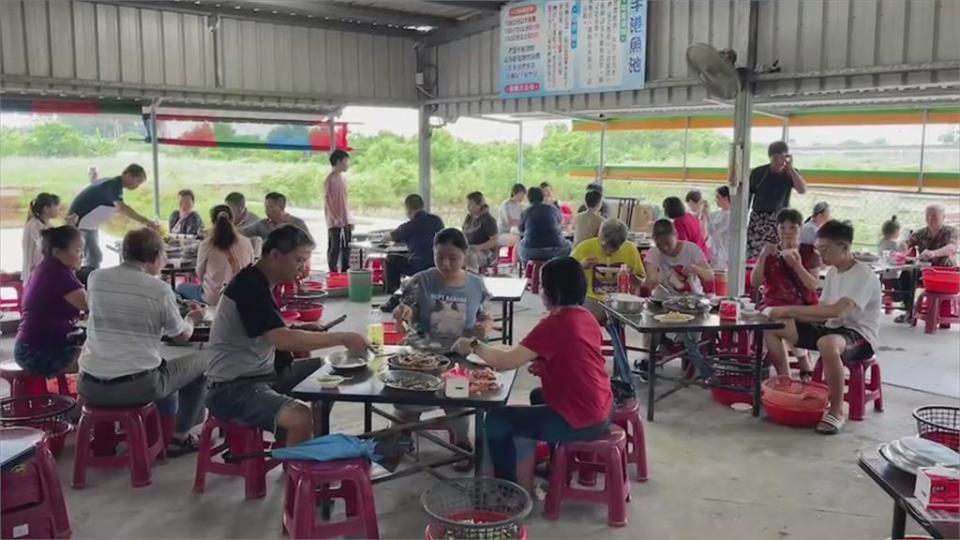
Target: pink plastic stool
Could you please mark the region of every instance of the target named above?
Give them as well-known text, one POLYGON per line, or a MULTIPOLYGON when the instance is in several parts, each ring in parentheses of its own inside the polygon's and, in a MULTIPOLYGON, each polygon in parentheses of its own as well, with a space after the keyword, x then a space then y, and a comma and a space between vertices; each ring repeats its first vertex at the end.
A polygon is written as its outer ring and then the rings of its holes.
POLYGON ((948 329, 952 323, 960 323, 960 294, 940 293, 924 291, 919 296, 915 304, 912 326, 916 326, 918 320, 923 319, 925 323, 925 333, 930 334, 934 333, 938 327, 948 329))
POLYGON ((524 275, 528 283, 528 287, 532 293, 537 294, 539 293, 540 283, 540 272, 542 267, 546 261, 529 260, 526 264, 524 275))
POLYGON ((68 512, 65 503, 55 460, 47 445, 44 432, 36 429, 24 427, 0 428, 0 444, 25 444, 35 446, 35 454, 16 465, 0 473, 0 505, 2 512, 0 523, 0 538, 70 538, 71 532, 68 512))
POLYGON ((648 480, 648 473, 645 443, 645 435, 643 422, 640 413, 639 405, 634 399, 626 403, 621 407, 615 409, 611 418, 612 422, 623 429, 626 435, 626 449, 627 461, 636 465, 637 471, 637 481, 644 482, 648 480))
POLYGON ((379 539, 379 532, 372 486, 369 477, 369 462, 361 457, 327 462, 299 461, 287 461, 286 472, 287 476, 282 523, 283 530, 289 534, 292 539, 327 538, 342 536, 362 536, 369 539, 379 539), (318 522, 316 514, 319 499, 343 498, 346 506, 346 519, 338 522, 318 522))
MULTIPOLYGON (((869 402, 873 402, 875 411, 883 412, 882 384, 880 368, 877 359, 873 357, 867 360, 856 362, 845 362, 845 367, 849 370, 849 375, 845 381, 847 390, 844 395, 844 400, 849 404, 849 419, 860 422, 864 418, 866 406, 869 402), (868 382, 865 376, 868 367, 870 371, 870 378, 868 382)), ((814 382, 824 382, 822 360, 818 359, 814 370, 813 377, 814 382)))
POLYGON ((588 441, 570 441, 559 444, 552 459, 550 479, 544 509, 544 517, 553 521, 559 518, 561 503, 564 499, 607 504, 608 511, 608 524, 613 527, 623 527, 627 524, 626 505, 630 495, 627 478, 626 433, 618 426, 612 425, 608 434, 596 440, 588 441), (585 471, 604 474, 604 489, 595 490, 573 487, 571 481, 574 474, 585 471), (582 458, 590 455, 590 460, 582 458))
POLYGON ((266 474, 281 463, 277 460, 260 458, 247 459, 235 464, 213 459, 228 449, 231 454, 242 454, 260 452, 268 448, 279 448, 278 444, 265 441, 263 437, 263 430, 259 428, 242 426, 221 421, 211 416, 207 418, 203 426, 200 439, 193 492, 202 493, 205 488, 206 474, 215 474, 243 477, 245 484, 245 499, 263 498, 266 493, 266 474), (215 447, 213 431, 220 428, 225 440, 215 447))
MULTIPOLYGON (((11 397, 27 397, 48 394, 47 381, 43 376, 32 374, 24 370, 13 360, 7 360, 0 363, 0 377, 8 382, 11 386, 11 397)), ((65 374, 56 375, 59 395, 71 396, 68 380, 65 374)))
POLYGON ((133 487, 148 486, 151 482, 151 466, 158 461, 165 461, 166 455, 164 438, 162 433, 160 416, 154 404, 150 403, 145 405, 123 408, 98 407, 85 404, 82 409, 82 414, 78 425, 72 488, 81 489, 85 487, 86 471, 88 467, 104 468, 123 467, 131 467, 131 483, 133 487), (112 439, 117 437, 114 430, 114 423, 119 423, 123 430, 127 445, 127 451, 119 455, 100 455, 93 451, 95 445, 98 449, 116 442, 100 440, 105 438, 112 439))
POLYGON ((23 295, 23 284, 20 280, 20 273, 12 274, 0 273, 0 290, 14 290, 15 296, 11 299, 5 299, 0 296, 0 311, 5 312, 20 312, 23 295))

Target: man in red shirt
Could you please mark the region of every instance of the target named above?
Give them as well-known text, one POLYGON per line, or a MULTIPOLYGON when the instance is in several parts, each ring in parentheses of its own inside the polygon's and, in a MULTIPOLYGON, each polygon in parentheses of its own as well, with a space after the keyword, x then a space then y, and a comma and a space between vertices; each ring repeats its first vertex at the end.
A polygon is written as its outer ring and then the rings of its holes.
POLYGON ((491 346, 474 339, 462 338, 454 344, 454 351, 464 355, 475 353, 492 367, 499 370, 515 369, 529 362, 529 371, 542 379, 542 387, 531 392, 531 407, 506 407, 488 412, 485 426, 488 446, 496 477, 517 482, 517 472, 515 436, 554 443, 573 440, 591 440, 606 432, 613 403, 610 379, 605 369, 605 361, 601 353, 601 329, 594 316, 582 306, 586 293, 586 281, 580 264, 572 257, 551 259, 543 267, 541 273, 541 297, 548 313, 519 344, 507 349, 491 346))

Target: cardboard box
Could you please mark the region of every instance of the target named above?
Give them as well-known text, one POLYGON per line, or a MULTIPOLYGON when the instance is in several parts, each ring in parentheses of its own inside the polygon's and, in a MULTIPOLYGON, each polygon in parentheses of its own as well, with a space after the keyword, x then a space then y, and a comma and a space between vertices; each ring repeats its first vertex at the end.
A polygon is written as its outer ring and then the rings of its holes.
POLYGON ((922 467, 918 469, 915 486, 914 496, 929 510, 956 512, 960 512, 960 469, 938 466, 932 467, 922 467))

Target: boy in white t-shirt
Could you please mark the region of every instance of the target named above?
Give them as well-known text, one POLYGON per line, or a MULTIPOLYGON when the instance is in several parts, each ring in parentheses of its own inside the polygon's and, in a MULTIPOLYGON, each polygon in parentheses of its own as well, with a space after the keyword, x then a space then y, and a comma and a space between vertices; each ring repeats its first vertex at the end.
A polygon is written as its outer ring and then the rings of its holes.
MULTIPOLYGON (((678 240, 673 223, 667 219, 660 219, 654 223, 652 231, 655 246, 647 253, 645 269, 647 273, 644 286, 653 292, 660 286, 664 287, 671 296, 690 295, 700 295, 704 293, 704 283, 714 281, 714 273, 703 252, 697 245, 687 241, 678 240)), ((685 346, 688 358, 696 367, 699 377, 704 380, 708 379, 713 371, 700 352, 700 332, 677 332, 674 337, 685 346)))
POLYGON ((815 244, 824 264, 831 267, 828 271, 818 305, 787 306, 771 308, 769 316, 786 324, 784 329, 764 332, 764 337, 771 361, 780 375, 788 375, 789 369, 784 343, 806 349, 819 351, 830 396, 830 408, 816 428, 817 433, 836 434, 843 428, 844 362, 857 362, 872 358, 878 346, 878 326, 882 306, 880 281, 871 268, 855 260, 851 248, 853 240, 853 227, 847 223, 832 220, 823 224, 818 231, 815 244))

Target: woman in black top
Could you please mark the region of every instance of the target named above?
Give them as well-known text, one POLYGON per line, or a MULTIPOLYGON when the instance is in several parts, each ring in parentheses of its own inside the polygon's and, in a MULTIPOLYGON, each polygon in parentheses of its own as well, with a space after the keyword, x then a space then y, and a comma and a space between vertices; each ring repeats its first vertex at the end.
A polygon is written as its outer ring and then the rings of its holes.
POLYGON ((521 264, 525 266, 527 261, 532 260, 546 261, 558 257, 564 257, 569 255, 571 250, 571 243, 564 237, 561 229, 562 215, 559 209, 545 200, 545 192, 539 188, 531 188, 528 192, 528 199, 530 206, 523 211, 519 228, 522 235, 519 252, 521 264))
POLYGON ((462 229, 469 243, 469 247, 467 252, 466 265, 467 269, 476 272, 495 264, 498 252, 498 227, 496 219, 491 215, 483 194, 479 192, 473 192, 467 195, 467 207, 468 213, 464 221, 462 229))
POLYGON ((806 182, 794 168, 787 144, 782 141, 775 141, 768 146, 768 154, 770 163, 753 169, 750 176, 750 195, 752 199, 751 211, 747 235, 747 259, 755 259, 766 244, 778 242, 776 215, 783 209, 789 207, 791 194, 794 189, 801 194, 806 192, 806 182))

